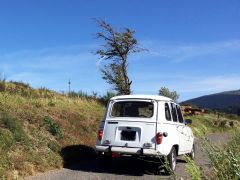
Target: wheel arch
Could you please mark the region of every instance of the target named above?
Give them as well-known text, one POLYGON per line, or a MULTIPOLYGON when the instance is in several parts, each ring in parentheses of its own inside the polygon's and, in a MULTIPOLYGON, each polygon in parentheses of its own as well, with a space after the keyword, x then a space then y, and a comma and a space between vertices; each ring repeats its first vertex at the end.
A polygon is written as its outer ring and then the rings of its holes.
POLYGON ((180 145, 176 144, 171 147, 174 147, 176 151, 176 155, 178 156, 179 146, 180 145))

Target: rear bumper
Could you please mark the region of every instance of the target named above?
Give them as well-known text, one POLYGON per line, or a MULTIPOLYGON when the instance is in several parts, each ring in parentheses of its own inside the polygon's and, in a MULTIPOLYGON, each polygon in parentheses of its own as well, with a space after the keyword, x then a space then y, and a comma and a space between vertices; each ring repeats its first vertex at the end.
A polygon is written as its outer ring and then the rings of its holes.
POLYGON ((158 152, 154 149, 135 148, 123 147, 119 147, 103 146, 96 146, 96 151, 103 152, 113 152, 122 154, 137 155, 155 156, 161 156, 164 154, 162 154, 159 152, 158 152))

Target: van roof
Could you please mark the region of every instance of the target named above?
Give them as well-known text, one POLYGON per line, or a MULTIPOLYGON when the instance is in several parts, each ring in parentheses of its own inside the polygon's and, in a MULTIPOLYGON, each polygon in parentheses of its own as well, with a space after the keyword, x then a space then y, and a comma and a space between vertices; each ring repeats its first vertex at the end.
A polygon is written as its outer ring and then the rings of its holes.
POLYGON ((153 100, 168 101, 173 101, 173 100, 169 98, 164 96, 154 95, 123 95, 119 96, 116 96, 111 98, 110 100, 114 100, 127 99, 148 99, 153 100))

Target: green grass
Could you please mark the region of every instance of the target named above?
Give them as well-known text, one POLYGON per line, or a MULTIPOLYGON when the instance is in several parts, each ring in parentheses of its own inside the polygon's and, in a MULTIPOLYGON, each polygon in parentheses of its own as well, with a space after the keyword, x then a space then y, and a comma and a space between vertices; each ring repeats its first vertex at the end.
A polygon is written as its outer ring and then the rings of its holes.
POLYGON ((23 125, 22 122, 18 121, 17 119, 13 118, 8 115, 4 114, 3 117, 0 118, 0 123, 1 127, 2 127, 9 130, 13 135, 14 136, 14 140, 17 142, 27 142, 28 140, 27 136, 23 129, 23 125))
POLYGON ((186 156, 185 155, 185 159, 187 163, 186 168, 187 173, 190 175, 192 180, 201 180, 202 174, 200 168, 200 167, 195 164, 194 159, 193 161, 190 157, 186 156))
MULTIPOLYGON (((240 179, 240 135, 239 131, 240 127, 240 121, 239 117, 234 116, 222 115, 219 119, 217 114, 210 113, 212 114, 206 114, 195 116, 185 118, 191 118, 193 122, 191 126, 196 137, 197 136, 204 141, 203 147, 209 155, 211 166, 213 170, 213 175, 214 179, 240 179), (206 139, 207 134, 216 132, 227 132, 233 135, 233 139, 224 147, 219 147, 213 144, 206 139), (233 124, 235 126, 230 126, 229 124, 233 124)), ((186 169, 192 179, 201 179, 202 177, 207 178, 201 173, 201 168, 196 165, 193 161, 188 158, 187 161, 186 169)))
POLYGON ((63 138, 64 136, 62 130, 61 130, 59 125, 57 123, 53 122, 53 119, 51 117, 47 116, 45 116, 44 119, 43 126, 47 126, 47 130, 54 136, 58 136, 59 138, 63 138))
POLYGON ((97 130, 104 113, 104 105, 95 100, 77 97, 69 97, 43 88, 39 89, 32 89, 28 84, 13 82, 13 83, 1 81, 0 100, 0 179, 11 179, 15 177, 25 177, 39 172, 62 167, 64 162, 61 156, 61 149, 70 146, 82 144, 83 145, 93 146, 95 143, 97 130))
POLYGON ((184 118, 187 119, 192 119, 192 123, 190 126, 196 136, 203 136, 201 135, 217 132, 236 131, 235 130, 240 128, 240 119, 239 119, 235 117, 230 117, 226 115, 222 115, 219 119, 217 115, 213 113, 208 113, 210 114, 205 114, 193 116, 188 116, 184 118), (233 124, 234 126, 232 127, 228 124, 233 124))
MULTIPOLYGON (((104 105, 110 97, 115 94, 109 93, 101 99, 102 104, 97 100, 96 95, 89 96, 82 92, 68 96, 54 92, 44 88, 34 89, 27 84, 20 82, 10 82, 0 81, 0 179, 12 179, 18 177, 25 177, 36 173, 53 169, 63 166, 63 160, 61 154, 64 149, 74 148, 78 150, 88 146, 93 146, 95 143, 97 130, 100 122, 104 114, 104 105)), ((230 128, 225 126, 220 127, 213 124, 217 119, 216 115, 212 114, 206 114, 206 115, 190 117, 193 121, 192 127, 195 134, 201 131, 208 133, 220 131, 231 131, 235 130, 239 127, 230 128)), ((239 126, 239 120, 228 117, 220 117, 224 120, 238 122, 239 126)), ((84 158, 82 155, 78 158, 84 158)))
POLYGON ((236 180, 240 179, 240 150, 239 152, 240 146, 240 133, 236 132, 233 137, 232 141, 231 141, 223 148, 221 148, 213 144, 212 144, 206 140, 204 142, 204 147, 206 150, 209 156, 211 164, 212 165, 214 174, 216 179, 229 180, 236 180))
POLYGON ((11 164, 9 159, 8 157, 8 153, 15 145, 16 141, 14 139, 13 135, 9 130, 0 128, 0 177, 2 178, 6 176, 6 173, 8 169, 9 169, 11 164))

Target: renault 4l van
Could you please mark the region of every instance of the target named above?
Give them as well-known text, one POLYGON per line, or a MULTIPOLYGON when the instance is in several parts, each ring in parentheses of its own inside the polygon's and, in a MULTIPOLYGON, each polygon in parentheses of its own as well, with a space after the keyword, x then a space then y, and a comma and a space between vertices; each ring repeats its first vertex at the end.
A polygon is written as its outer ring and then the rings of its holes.
POLYGON ((163 156, 167 157, 171 169, 175 171, 176 165, 176 156, 187 154, 194 158, 195 154, 194 141, 194 137, 191 128, 186 124, 191 123, 191 120, 184 120, 179 105, 169 98, 161 96, 147 95, 125 95, 123 96, 118 96, 111 98, 106 111, 105 116, 100 125, 97 138, 96 149, 99 155, 103 157, 111 157, 112 154, 126 155, 158 157, 163 156))

